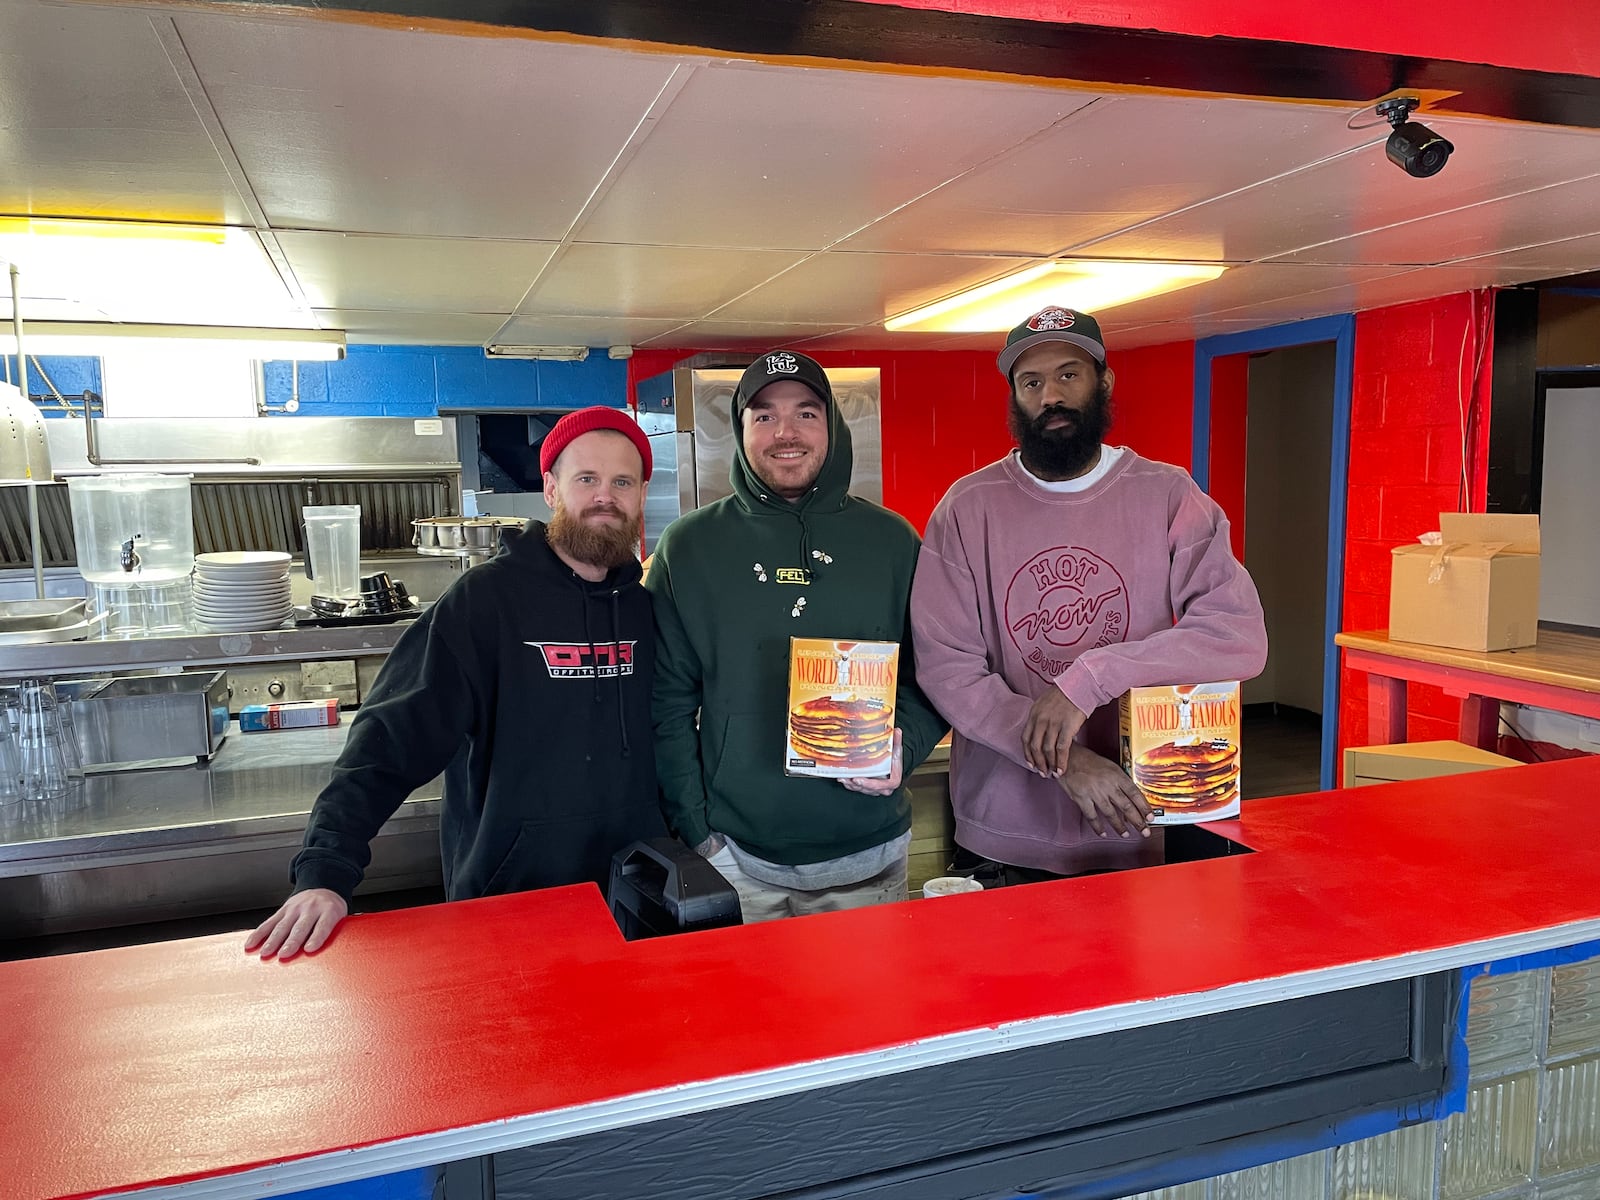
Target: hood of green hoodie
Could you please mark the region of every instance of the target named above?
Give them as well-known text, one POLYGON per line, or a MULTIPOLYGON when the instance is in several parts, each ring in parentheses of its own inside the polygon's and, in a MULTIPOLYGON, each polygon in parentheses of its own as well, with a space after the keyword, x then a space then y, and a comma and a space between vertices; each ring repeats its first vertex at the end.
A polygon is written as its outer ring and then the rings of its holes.
POLYGON ((815 361, 792 351, 786 353, 802 364, 799 373, 776 376, 759 370, 757 365, 747 370, 733 396, 732 409, 735 438, 735 456, 730 469, 730 481, 737 504, 753 514, 786 513, 799 516, 840 511, 845 504, 853 469, 853 448, 849 428, 840 413, 825 373, 815 361), (749 462, 743 442, 742 415, 751 398, 765 385, 785 377, 798 378, 817 392, 825 404, 828 426, 828 447, 823 466, 809 493, 791 502, 772 493, 749 462))

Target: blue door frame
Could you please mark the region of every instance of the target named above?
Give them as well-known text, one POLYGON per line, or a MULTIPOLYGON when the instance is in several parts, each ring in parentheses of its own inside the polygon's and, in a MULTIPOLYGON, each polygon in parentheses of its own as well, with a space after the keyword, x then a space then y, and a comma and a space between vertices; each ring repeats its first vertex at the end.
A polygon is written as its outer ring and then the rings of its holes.
POLYGON ((1213 361, 1217 358, 1323 342, 1335 343, 1335 360, 1324 627, 1324 665, 1320 781, 1322 789, 1333 788, 1338 725, 1339 663, 1334 637, 1339 630, 1342 601, 1350 429, 1353 383, 1354 315, 1344 314, 1196 341, 1193 413, 1192 475, 1203 490, 1210 491, 1211 397, 1213 361))

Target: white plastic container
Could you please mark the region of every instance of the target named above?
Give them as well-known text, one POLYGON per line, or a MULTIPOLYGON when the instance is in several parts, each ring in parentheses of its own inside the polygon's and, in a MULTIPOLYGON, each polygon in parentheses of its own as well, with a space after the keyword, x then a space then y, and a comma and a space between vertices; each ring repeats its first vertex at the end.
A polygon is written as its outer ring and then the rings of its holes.
POLYGON ((151 584, 188 578, 195 562, 190 476, 147 473, 110 473, 96 476, 69 477, 68 484, 79 572, 86 581, 96 584, 151 584))
POLYGON ((361 509, 359 505, 303 506, 306 544, 306 573, 311 582, 313 595, 341 600, 357 600, 361 597, 360 574, 360 531, 361 509))

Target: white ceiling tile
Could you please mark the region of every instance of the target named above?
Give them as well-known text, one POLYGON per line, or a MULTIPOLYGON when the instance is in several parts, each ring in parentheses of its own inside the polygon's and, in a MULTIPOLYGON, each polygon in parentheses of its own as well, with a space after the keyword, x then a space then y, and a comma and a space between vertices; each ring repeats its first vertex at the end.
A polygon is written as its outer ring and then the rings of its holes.
POLYGON ((386 343, 416 345, 481 345, 490 340, 506 321, 506 316, 497 314, 410 312, 333 309, 318 309, 315 314, 322 328, 343 329, 352 343, 386 343))
POLYGON ((1342 158, 1255 185, 1092 244, 1093 254, 1148 258, 1191 258, 1212 261, 1249 261, 1280 256, 1402 265, 1431 263, 1441 258, 1423 237, 1397 236, 1383 243, 1384 253, 1342 257, 1328 253, 1327 242, 1367 234, 1400 223, 1485 203, 1553 183, 1592 175, 1600 158, 1600 136, 1481 122, 1431 120, 1430 125, 1453 140, 1458 148, 1442 172, 1428 179, 1413 179, 1389 162, 1384 153, 1382 131, 1364 131, 1371 144, 1342 158))
POLYGON ((694 319, 703 316, 805 258, 802 252, 600 244, 586 242, 569 244, 520 309, 523 313, 606 314, 635 317, 694 319))
POLYGON ((730 321, 717 318, 685 325, 668 333, 648 340, 650 347, 677 347, 746 349, 758 351, 797 344, 830 333, 840 332, 847 327, 842 325, 800 324, 789 322, 730 321))
POLYGON ((420 297, 428 308, 444 312, 506 313, 513 311, 556 248, 553 243, 357 235, 322 232, 287 231, 276 237, 313 307, 373 309, 415 309, 420 297))
POLYGON ((1536 276, 1529 272, 1449 267, 1426 267, 1375 278, 1370 277, 1291 296, 1220 311, 1212 319, 1253 321, 1260 325, 1278 324, 1313 317, 1368 310, 1495 286, 1527 281, 1536 276))
POLYGON ((791 343, 805 350, 884 349, 900 351, 939 351, 960 349, 992 350, 997 354, 1004 335, 988 334, 965 334, 889 331, 879 324, 868 324, 817 336, 791 343))
POLYGON ((718 311, 718 317, 738 320, 836 322, 853 325, 877 322, 1026 267, 1034 260, 946 255, 901 255, 833 251, 813 257, 718 311))
POLYGON ((705 64, 695 72, 581 231, 587 240, 686 245, 820 249, 1064 116, 1084 102, 1067 90, 955 79, 738 63, 705 64))
POLYGON ((1312 292, 1401 273, 1405 268, 1376 267, 1317 266, 1292 263, 1264 263, 1231 267, 1217 279, 1176 291, 1108 309, 1099 315, 1107 331, 1161 321, 1194 320, 1247 305, 1290 299, 1312 292))
POLYGON ((1320 107, 1231 100, 1180 99, 1169 97, 1102 98, 1046 132, 852 237, 844 248, 857 249, 1013 252, 1048 255, 1339 152, 1371 138, 1346 129, 1344 112, 1320 107))
MULTIPOLYGON (((1295 261, 1376 263, 1413 262, 1441 263, 1497 252, 1502 248, 1542 243, 1578 228, 1600 233, 1600 175, 1413 220, 1371 233, 1320 245, 1285 257, 1295 261)), ((1592 147, 1593 164, 1600 167, 1600 142, 1592 147)))
POLYGON ((17 214, 125 217, 208 223, 248 223, 249 215, 158 41, 146 13, 136 10, 0 3, 0 211, 17 214))
POLYGON ((508 37, 454 36, 294 18, 267 20, 185 13, 177 21, 203 82, 261 203, 274 225, 351 231, 556 240, 561 239, 675 66, 669 57, 508 37))
POLYGON ((1498 251, 1485 256, 1462 259, 1448 264, 1452 266, 1479 266, 1488 265, 1509 270, 1534 270, 1551 277, 1600 270, 1600 233, 1557 240, 1507 251, 1498 251))
POLYGON ((1413 181, 1383 159, 1381 128, 1349 131, 1346 108, 1159 95, 1102 97, 1059 87, 649 55, 611 47, 376 28, 294 13, 256 15, 0 0, 0 210, 249 223, 247 199, 236 192, 154 30, 173 19, 291 265, 324 321, 363 341, 479 344, 492 338, 544 344, 992 349, 1000 335, 942 338, 882 331, 882 318, 1057 253, 1248 262, 1213 282, 1102 313, 1116 345, 1145 344, 1600 268, 1600 187, 1579 180, 1600 170, 1600 132, 1423 115, 1458 148, 1439 177, 1413 181), (688 76, 613 178, 606 173, 675 70, 688 76), (602 181, 606 186, 583 228, 571 226, 602 181))
POLYGON ((676 329, 683 323, 679 320, 598 316, 549 315, 520 315, 512 318, 494 339, 498 342, 521 345, 583 345, 593 347, 638 344, 676 329))

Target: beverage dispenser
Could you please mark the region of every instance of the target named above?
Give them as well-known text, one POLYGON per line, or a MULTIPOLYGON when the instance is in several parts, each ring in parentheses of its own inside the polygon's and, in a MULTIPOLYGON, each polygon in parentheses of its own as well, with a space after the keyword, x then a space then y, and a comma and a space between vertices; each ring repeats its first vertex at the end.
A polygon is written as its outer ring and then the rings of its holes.
POLYGON ((195 563, 190 476, 127 472, 68 478, 68 483, 79 572, 90 586, 94 610, 108 612, 107 635, 126 636, 180 632, 189 628, 191 575, 195 563))

